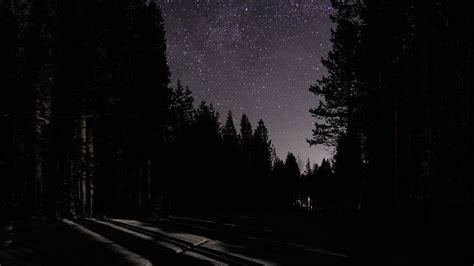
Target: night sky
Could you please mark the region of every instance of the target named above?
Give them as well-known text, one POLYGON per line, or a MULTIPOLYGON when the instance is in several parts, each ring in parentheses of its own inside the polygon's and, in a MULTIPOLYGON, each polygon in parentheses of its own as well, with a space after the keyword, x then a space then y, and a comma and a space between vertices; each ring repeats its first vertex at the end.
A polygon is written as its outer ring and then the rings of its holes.
POLYGON ((270 136, 280 158, 284 159, 289 150, 304 161, 308 158, 313 162, 320 162, 322 158, 331 156, 323 147, 317 148, 308 146, 305 138, 311 138, 313 119, 307 110, 317 104, 317 98, 307 89, 326 72, 320 61, 321 57, 326 55, 330 48, 330 33, 331 23, 328 15, 332 12, 329 0, 159 0, 166 26, 168 46, 168 58, 174 81, 178 78, 193 91, 197 105, 203 100, 213 104, 220 113, 221 121, 225 120, 229 109, 233 111, 235 125, 238 131, 242 113, 247 113, 254 129, 258 119, 262 118, 268 128, 270 136))

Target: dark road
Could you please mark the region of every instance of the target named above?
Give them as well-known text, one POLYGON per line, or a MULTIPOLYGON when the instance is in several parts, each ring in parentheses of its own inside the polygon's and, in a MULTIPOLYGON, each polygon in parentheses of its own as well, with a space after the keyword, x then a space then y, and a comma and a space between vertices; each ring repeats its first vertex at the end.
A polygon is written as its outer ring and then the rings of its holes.
POLYGON ((346 265, 349 258, 343 245, 338 247, 330 241, 328 230, 306 228, 303 217, 288 215, 273 220, 273 214, 262 214, 258 216, 250 214, 225 215, 206 217, 171 217, 167 219, 140 220, 112 219, 86 219, 71 221, 66 219, 53 222, 29 223, 16 223, 3 228, 3 232, 14 232, 2 234, 3 247, 0 253, 0 262, 5 265, 102 265, 106 264, 135 265, 279 265, 311 264, 328 265, 346 265), (288 227, 288 223, 297 221, 301 221, 300 226, 288 227), (320 237, 307 237, 315 234, 315 230, 321 230, 320 237))

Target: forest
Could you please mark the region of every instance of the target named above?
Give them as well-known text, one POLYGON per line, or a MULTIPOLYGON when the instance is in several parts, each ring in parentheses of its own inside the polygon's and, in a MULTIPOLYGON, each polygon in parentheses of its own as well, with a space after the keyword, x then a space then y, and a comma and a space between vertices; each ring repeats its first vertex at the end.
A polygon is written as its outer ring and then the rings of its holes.
POLYGON ((317 119, 310 145, 328 144, 337 147, 334 163, 334 171, 344 185, 340 187, 343 196, 352 203, 353 208, 363 206, 369 209, 402 210, 413 207, 418 203, 438 205, 449 203, 471 202, 473 190, 473 138, 472 70, 473 24, 469 13, 473 10, 472 4, 467 2, 431 1, 366 1, 332 1, 336 13, 331 17, 337 26, 332 31, 333 50, 322 61, 329 73, 309 90, 323 98, 310 112, 317 119))
MULTIPOLYGON (((166 57, 166 41, 160 9, 154 2, 130 1, 115 3, 103 0, 63 3, 51 1, 2 1, 2 54, 1 141, 2 203, 4 207, 55 215, 91 215, 96 212, 126 213, 131 210, 152 211, 159 199, 165 199, 178 210, 195 203, 205 209, 217 207, 218 202, 227 208, 249 206, 256 202, 282 202, 276 205, 291 205, 291 198, 302 193, 298 186, 304 186, 318 195, 317 186, 332 187, 333 200, 351 202, 354 208, 373 204, 394 207, 417 201, 444 201, 469 199, 472 194, 472 128, 472 30, 469 6, 462 3, 450 4, 445 1, 431 1, 431 5, 417 6, 416 2, 388 3, 381 1, 334 1, 333 49, 323 61, 329 73, 309 89, 321 99, 310 111, 317 121, 310 144, 337 147, 334 158, 323 163, 323 173, 315 178, 313 173, 318 167, 307 165, 301 179, 292 153, 284 163, 276 157, 264 122, 260 120, 254 130, 245 114, 241 119, 238 134, 231 111, 222 126, 213 105, 202 103, 196 108, 191 90, 178 82, 171 82, 166 57)), ((327 201, 331 196, 322 196, 321 201, 327 201)))
POLYGON ((321 60, 328 73, 308 89, 314 94, 314 106, 309 112, 316 122, 308 145, 334 147, 334 156, 314 165, 310 162, 302 166, 291 152, 283 159, 278 158, 263 119, 253 126, 246 115, 236 119, 230 110, 223 120, 212 104, 204 102, 196 104, 190 88, 178 81, 172 81, 166 55, 166 37, 160 7, 153 1, 131 0, 84 0, 78 1, 34 0, 16 1, 0 0, 0 211, 3 217, 144 217, 174 214, 195 214, 250 210, 274 210, 319 212, 350 221, 364 232, 382 230, 383 226, 394 225, 414 230, 428 221, 441 220, 440 231, 469 223, 473 221, 474 166, 474 106, 473 102, 474 50, 474 5, 469 1, 431 0, 427 1, 349 0, 331 0, 333 8, 332 50, 321 60), (300 203, 309 196, 310 202, 300 203))
POLYGON ((158 6, 153 2, 131 0, 118 3, 111 1, 76 1, 69 2, 39 1, 2 1, 1 10, 3 43, 1 68, 3 92, 0 105, 2 151, 0 159, 2 212, 21 217, 86 217, 116 215, 142 216, 163 214, 267 208, 292 208, 300 176, 295 156, 290 153, 284 162, 277 158, 266 127, 261 119, 253 129, 247 115, 242 116, 238 133, 230 110, 222 126, 214 106, 204 102, 195 107, 191 90, 179 81, 171 82, 166 56, 166 43, 162 17, 158 6))

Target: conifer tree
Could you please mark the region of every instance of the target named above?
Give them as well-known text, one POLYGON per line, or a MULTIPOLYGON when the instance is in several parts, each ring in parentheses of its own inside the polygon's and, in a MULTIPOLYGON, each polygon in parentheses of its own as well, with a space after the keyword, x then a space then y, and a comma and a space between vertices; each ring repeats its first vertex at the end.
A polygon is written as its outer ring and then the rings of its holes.
MULTIPOLYGON (((362 147, 367 128, 365 116, 367 107, 366 102, 366 82, 362 75, 365 52, 363 34, 365 34, 365 22, 362 13, 364 6, 362 1, 345 1, 331 0, 335 13, 331 18, 336 27, 332 31, 331 39, 333 46, 327 57, 321 60, 323 64, 328 70, 328 74, 309 89, 318 97, 318 106, 309 111, 316 120, 313 132, 313 138, 308 141, 310 145, 326 145, 347 151, 345 156, 353 156, 346 161, 356 164, 362 161, 362 147)), ((360 182, 362 177, 362 166, 347 167, 347 172, 339 171, 341 186, 351 188, 358 191, 360 182)), ((350 194, 357 194, 353 190, 350 194)))
POLYGON ((232 115, 232 112, 229 110, 224 126, 222 130, 222 133, 224 144, 228 147, 232 149, 236 148, 238 144, 238 140, 236 128, 235 128, 232 115))
POLYGON ((262 119, 260 119, 255 130, 253 134, 253 142, 252 146, 253 150, 253 164, 256 168, 257 174, 260 174, 263 178, 267 176, 271 169, 272 160, 272 156, 273 146, 270 139, 269 140, 268 131, 262 119))
POLYGON ((309 110, 312 116, 316 118, 315 125, 313 132, 313 138, 307 141, 312 145, 325 144, 325 145, 336 146, 338 138, 342 134, 352 135, 357 138, 359 133, 362 121, 361 120, 363 112, 363 84, 359 74, 359 68, 362 62, 361 31, 363 22, 358 11, 361 7, 361 1, 346 1, 332 0, 332 5, 335 10, 335 14, 330 17, 336 26, 332 31, 331 39, 333 46, 327 57, 322 59, 322 63, 328 70, 328 74, 311 87, 310 91, 318 97, 318 106, 309 110))
POLYGON ((250 164, 251 160, 251 154, 250 156, 252 141, 252 127, 250 122, 246 114, 243 114, 241 118, 240 127, 240 138, 242 151, 247 158, 247 163, 250 164))

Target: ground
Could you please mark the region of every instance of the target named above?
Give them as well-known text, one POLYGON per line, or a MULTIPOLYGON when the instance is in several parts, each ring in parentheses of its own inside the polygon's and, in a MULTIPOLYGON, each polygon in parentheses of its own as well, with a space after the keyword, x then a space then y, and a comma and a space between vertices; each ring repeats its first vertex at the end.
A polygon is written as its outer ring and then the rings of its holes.
POLYGON ((0 261, 1 265, 131 265, 146 265, 150 264, 169 265, 184 264, 188 265, 205 264, 215 265, 230 264, 303 264, 344 265, 348 260, 348 250, 346 245, 334 242, 334 234, 342 233, 324 229, 324 224, 315 225, 314 217, 297 213, 241 213, 207 216, 179 217, 175 216, 165 219, 141 220, 119 219, 82 219, 73 221, 64 219, 44 221, 35 220, 23 221, 9 221, 1 227, 1 240, 0 261), (311 237, 318 232, 319 238, 311 237))
MULTIPOLYGON (((200 216, 174 216, 164 219, 120 219, 116 218, 67 220, 63 219, 44 221, 35 220, 19 221, 10 221, 1 225, 0 238, 0 265, 258 265, 358 265, 362 262, 366 265, 471 265, 472 253, 469 249, 472 245, 464 246, 453 241, 469 237, 454 234, 459 228, 453 227, 443 235, 430 233, 427 224, 413 225, 412 231, 405 232, 389 227, 374 229, 372 233, 366 233, 354 226, 354 221, 349 222, 342 219, 326 219, 314 213, 296 212, 253 212, 200 216), (417 228, 428 228, 422 232, 417 228)), ((445 228, 446 222, 440 226, 445 228)))

